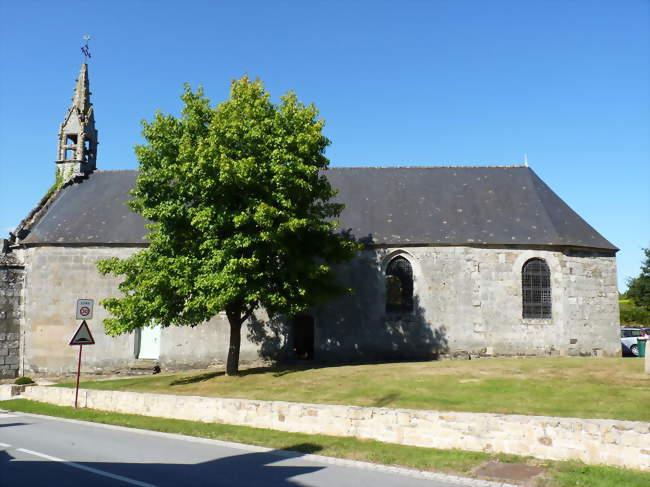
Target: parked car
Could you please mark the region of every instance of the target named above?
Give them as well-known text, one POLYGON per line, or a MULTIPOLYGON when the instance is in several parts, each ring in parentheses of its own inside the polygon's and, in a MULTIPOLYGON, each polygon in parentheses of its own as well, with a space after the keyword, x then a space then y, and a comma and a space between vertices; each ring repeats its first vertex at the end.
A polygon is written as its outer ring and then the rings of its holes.
POLYGON ((642 328, 626 327, 620 328, 621 334, 621 340, 622 350, 624 355, 629 354, 635 356, 639 356, 638 343, 638 338, 643 337, 650 338, 650 333, 646 329, 642 328))

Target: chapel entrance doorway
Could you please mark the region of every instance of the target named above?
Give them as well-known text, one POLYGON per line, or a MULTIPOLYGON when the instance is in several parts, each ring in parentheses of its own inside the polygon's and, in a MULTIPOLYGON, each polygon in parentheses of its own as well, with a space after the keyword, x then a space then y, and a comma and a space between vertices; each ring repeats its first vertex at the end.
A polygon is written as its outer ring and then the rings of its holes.
POLYGON ((136 358, 141 359, 159 359, 160 355, 160 348, 161 326, 157 325, 154 327, 144 327, 136 330, 137 349, 136 358))
POLYGON ((296 359, 303 360, 313 360, 314 356, 314 320, 312 316, 305 314, 301 314, 294 317, 293 322, 294 351, 296 359))

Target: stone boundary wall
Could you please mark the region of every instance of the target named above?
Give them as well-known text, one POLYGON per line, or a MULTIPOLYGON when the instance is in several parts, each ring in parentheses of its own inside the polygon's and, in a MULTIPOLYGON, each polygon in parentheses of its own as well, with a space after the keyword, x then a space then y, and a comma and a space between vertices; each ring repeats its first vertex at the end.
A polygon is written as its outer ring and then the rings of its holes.
MULTIPOLYGON (((602 464, 650 471, 650 423, 627 421, 470 413, 332 405, 168 395, 115 391, 81 390, 79 392, 79 406, 108 411, 205 422, 214 422, 312 434, 346 436, 421 447, 507 453, 556 460, 577 459, 589 464, 602 464)), ((19 397, 71 407, 74 402, 74 389, 42 386, 30 386, 19 397)))
POLYGON ((6 384, 2 384, 0 387, 0 401, 3 400, 12 399, 21 394, 25 389, 26 385, 6 384))
POLYGON ((0 251, 0 378, 10 378, 17 377, 19 369, 20 347, 20 327, 22 296, 24 281, 23 268, 0 251))

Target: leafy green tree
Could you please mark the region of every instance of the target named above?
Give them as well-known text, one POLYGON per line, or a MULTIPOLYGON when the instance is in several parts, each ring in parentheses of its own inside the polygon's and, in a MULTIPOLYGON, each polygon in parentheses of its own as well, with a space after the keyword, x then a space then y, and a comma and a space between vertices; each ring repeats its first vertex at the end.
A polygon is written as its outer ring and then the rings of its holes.
POLYGON ((646 248, 644 251, 646 257, 641 267, 641 272, 639 276, 628 280, 628 289, 626 293, 628 298, 634 301, 635 304, 650 310, 650 248, 646 248))
POLYGON ((277 104, 272 103, 261 81, 244 78, 232 82, 229 99, 213 108, 201 89, 194 93, 187 85, 181 98, 185 104, 180 118, 157 113, 152 123, 143 122, 144 145, 135 148, 140 170, 129 207, 150 221, 149 247, 125 259, 112 258, 98 263, 100 273, 123 276, 120 288, 123 297, 102 300, 102 305, 113 315, 103 322, 108 335, 122 334, 150 324, 195 326, 225 310, 230 326, 230 339, 226 371, 229 376, 238 374, 241 325, 261 306, 271 315, 291 315, 333 296, 348 291, 337 283, 331 266, 349 260, 360 247, 336 231, 336 218, 344 206, 330 201, 335 192, 323 174, 329 163, 323 152, 330 141, 322 134, 323 124, 314 105, 304 106, 291 91, 277 104))
POLYGON ((620 316, 620 321, 622 325, 629 326, 650 326, 650 309, 635 305, 634 303, 628 301, 619 302, 620 316))

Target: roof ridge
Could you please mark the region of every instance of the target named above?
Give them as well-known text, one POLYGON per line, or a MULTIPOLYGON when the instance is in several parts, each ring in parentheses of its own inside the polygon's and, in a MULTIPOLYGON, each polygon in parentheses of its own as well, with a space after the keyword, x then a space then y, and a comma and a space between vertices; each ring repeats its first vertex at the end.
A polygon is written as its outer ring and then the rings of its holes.
POLYGON ((338 166, 330 165, 328 169, 420 169, 455 168, 525 168, 530 167, 523 165, 442 165, 438 166, 422 165, 387 166, 338 166))
MULTIPOLYGON (((431 165, 411 165, 389 166, 340 166, 330 165, 327 169, 440 169, 444 168, 455 169, 496 168, 525 168, 530 167, 523 165, 439 165, 435 166, 431 165)), ((93 172, 98 173, 130 172, 131 172, 140 170, 137 168, 132 169, 97 169, 93 172)))

